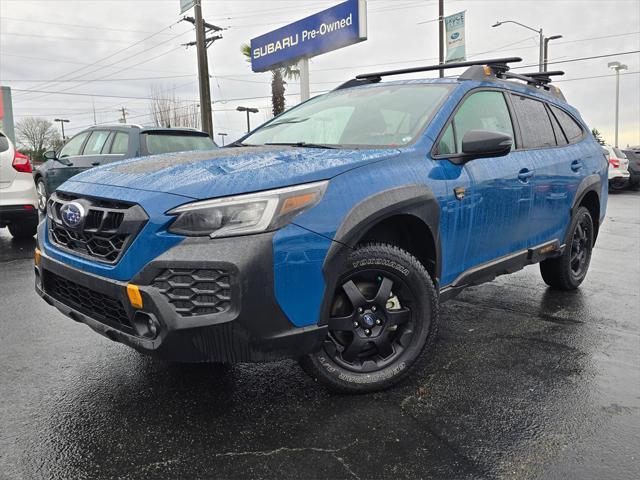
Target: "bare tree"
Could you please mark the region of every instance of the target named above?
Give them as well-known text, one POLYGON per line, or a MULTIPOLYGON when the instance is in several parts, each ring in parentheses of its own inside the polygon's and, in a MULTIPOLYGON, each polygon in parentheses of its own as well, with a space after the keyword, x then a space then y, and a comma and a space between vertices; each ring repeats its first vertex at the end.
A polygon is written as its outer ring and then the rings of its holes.
POLYGON ((38 160, 42 158, 44 151, 59 143, 60 136, 51 122, 45 119, 36 117, 27 117, 16 123, 17 142, 30 154, 33 160, 38 160))
POLYGON ((199 105, 184 101, 176 97, 175 90, 164 90, 155 86, 151 88, 150 115, 155 125, 161 127, 187 127, 200 129, 200 124, 199 105))

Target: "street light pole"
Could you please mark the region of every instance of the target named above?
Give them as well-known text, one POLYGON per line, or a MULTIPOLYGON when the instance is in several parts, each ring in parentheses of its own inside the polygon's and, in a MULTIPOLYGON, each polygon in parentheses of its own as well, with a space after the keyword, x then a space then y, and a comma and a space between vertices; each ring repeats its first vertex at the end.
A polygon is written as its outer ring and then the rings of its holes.
POLYGON ((246 112, 247 128, 247 132, 248 134, 251 130, 250 125, 250 113, 258 113, 260 109, 248 107, 238 106, 236 110, 242 112, 246 112))
POLYGON ((62 137, 63 143, 65 139, 64 124, 64 123, 68 123, 71 121, 67 119, 63 119, 58 118, 54 119, 55 122, 59 122, 61 125, 62 137))
POLYGON ((619 86, 620 72, 628 69, 627 65, 622 64, 617 61, 608 63, 608 67, 614 69, 616 73, 616 82, 615 105, 615 142, 614 146, 618 148, 619 118, 619 86))
MULTIPOLYGON (((438 16, 439 28, 439 63, 440 65, 444 64, 444 0, 439 0, 439 12, 438 16)), ((442 78, 444 77, 444 70, 440 69, 439 72, 439 77, 442 78)))
POLYGON ((221 137, 222 145, 223 146, 225 146, 225 137, 229 134, 225 133, 219 133, 217 134, 221 137))
POLYGON ((562 38, 562 35, 555 35, 544 39, 544 50, 543 67, 543 71, 546 72, 547 71, 548 55, 548 43, 552 40, 562 38))
POLYGON ((513 23, 527 29, 538 33, 539 37, 539 72, 543 72, 544 65, 545 51, 545 45, 546 47, 545 39, 542 28, 538 29, 533 28, 516 21, 510 20, 504 21, 498 21, 491 27, 497 27, 503 24, 508 23, 513 23))

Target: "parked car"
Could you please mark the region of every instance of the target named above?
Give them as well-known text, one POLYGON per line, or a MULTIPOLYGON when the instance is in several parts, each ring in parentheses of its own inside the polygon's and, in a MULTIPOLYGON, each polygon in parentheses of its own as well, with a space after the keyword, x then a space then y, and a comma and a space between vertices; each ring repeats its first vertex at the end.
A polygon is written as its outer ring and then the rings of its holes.
POLYGON ((628 160, 628 170, 630 175, 629 180, 629 186, 636 187, 640 185, 640 147, 636 147, 622 150, 622 151, 628 160))
POLYGON ((609 163, 608 176, 609 186, 611 190, 619 191, 627 187, 630 177, 629 168, 629 161, 624 153, 619 148, 604 144, 603 149, 607 158, 609 163))
POLYGON ((10 234, 17 239, 24 239, 33 237, 36 233, 38 219, 36 190, 32 175, 32 166, 29 158, 16 150, 12 142, 4 133, 0 131, 0 228, 8 227, 10 234))
POLYGON ((549 81, 552 73, 510 75, 508 64, 518 58, 419 68, 413 72, 472 65, 461 77, 386 82, 382 79, 405 71, 360 76, 331 92, 294 107, 228 147, 213 151, 154 156, 99 167, 68 180, 49 200, 47 220, 39 225, 36 291, 58 310, 113 340, 167 360, 185 362, 241 362, 296 358, 312 377, 338 391, 365 392, 388 387, 403 378, 423 352, 433 350, 440 304, 466 288, 539 262, 544 282, 557 290, 574 290, 584 281, 607 202, 607 164, 601 148, 578 113, 549 81))
POLYGON ((97 166, 135 157, 172 152, 196 150, 209 150, 217 147, 206 133, 189 128, 171 128, 143 127, 136 125, 119 125, 113 126, 94 126, 84 130, 72 137, 59 152, 49 151, 45 153, 46 162, 36 169, 34 175, 39 199, 38 206, 43 212, 49 195, 66 180, 81 172, 97 166))

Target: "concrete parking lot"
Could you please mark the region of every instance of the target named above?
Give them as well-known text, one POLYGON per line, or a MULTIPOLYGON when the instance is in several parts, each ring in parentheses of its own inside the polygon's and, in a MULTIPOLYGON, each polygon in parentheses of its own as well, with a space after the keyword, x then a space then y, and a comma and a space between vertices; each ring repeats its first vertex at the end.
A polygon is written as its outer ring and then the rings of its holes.
POLYGON ((574 293, 559 293, 546 289, 536 266, 467 291, 443 307, 440 339, 432 359, 421 363, 412 379, 391 390, 367 396, 334 396, 315 384, 291 361, 262 365, 215 366, 166 364, 151 360, 96 334, 56 312, 33 293, 32 242, 18 243, 0 229, 0 479, 156 478, 280 478, 287 479, 468 478, 631 479, 640 477, 640 191, 610 196, 608 211, 585 284, 574 293))

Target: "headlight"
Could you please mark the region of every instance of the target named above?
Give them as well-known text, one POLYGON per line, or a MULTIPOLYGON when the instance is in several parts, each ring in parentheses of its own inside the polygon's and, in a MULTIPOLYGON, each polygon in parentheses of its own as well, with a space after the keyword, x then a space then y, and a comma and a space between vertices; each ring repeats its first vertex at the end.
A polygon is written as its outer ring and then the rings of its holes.
POLYGON ((224 237, 257 233, 278 229, 287 224, 298 214, 316 205, 321 199, 329 182, 320 182, 238 196, 221 198, 196 202, 181 206, 166 212, 170 215, 178 215, 169 228, 170 232, 188 236, 197 236, 224 237))

